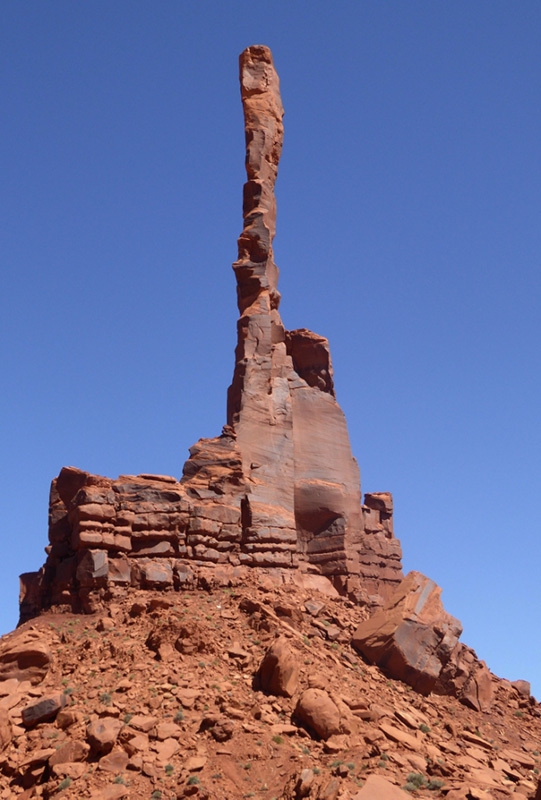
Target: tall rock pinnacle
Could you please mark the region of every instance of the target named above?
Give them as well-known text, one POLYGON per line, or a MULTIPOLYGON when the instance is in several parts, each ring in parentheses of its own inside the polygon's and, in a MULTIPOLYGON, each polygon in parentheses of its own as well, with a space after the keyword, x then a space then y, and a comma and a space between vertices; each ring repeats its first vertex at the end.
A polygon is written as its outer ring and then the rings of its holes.
POLYGON ((278 313, 277 268, 274 264, 272 246, 276 221, 275 185, 283 135, 283 108, 279 92, 279 82, 268 47, 252 45, 240 55, 240 82, 245 121, 247 182, 244 187, 244 227, 239 240, 239 258, 233 265, 237 280, 238 305, 240 313, 234 375, 228 395, 228 424, 235 432, 247 489, 243 505, 244 541, 253 554, 254 563, 292 566, 304 560, 320 567, 324 573, 354 584, 361 572, 360 554, 363 548, 363 517, 361 508, 359 470, 351 451, 345 418, 335 399, 330 354, 327 339, 304 329, 287 332, 278 313))
POLYGON ((234 372, 227 400, 227 424, 219 437, 199 440, 191 449, 180 481, 164 475, 122 475, 116 481, 67 466, 52 483, 49 510, 49 539, 46 562, 39 571, 21 576, 21 620, 53 605, 95 612, 112 593, 128 591, 128 587, 178 589, 196 582, 197 570, 275 567, 303 581, 310 572, 328 577, 339 591, 373 607, 381 606, 402 577, 400 543, 393 537, 391 496, 387 493, 369 494, 361 506, 359 469, 351 451, 345 418, 335 398, 331 359, 327 339, 305 329, 286 331, 279 314, 278 270, 274 262, 272 246, 276 223, 275 184, 283 139, 282 110, 278 77, 268 47, 252 45, 240 55, 240 79, 245 121, 247 180, 244 187, 243 229, 238 241, 238 258, 233 265, 236 277, 239 313, 234 372))
POLYGON ((274 67, 270 50, 263 46, 253 46, 245 50, 240 57, 240 72, 241 92, 245 121, 247 181, 244 186, 244 199, 243 206, 244 228, 238 242, 238 260, 234 265, 237 277, 239 311, 243 313, 258 297, 262 291, 267 291, 273 308, 277 308, 279 301, 277 289, 278 271, 273 261, 272 244, 276 227, 276 204, 274 190, 283 139, 283 109, 279 89, 279 80, 274 67))

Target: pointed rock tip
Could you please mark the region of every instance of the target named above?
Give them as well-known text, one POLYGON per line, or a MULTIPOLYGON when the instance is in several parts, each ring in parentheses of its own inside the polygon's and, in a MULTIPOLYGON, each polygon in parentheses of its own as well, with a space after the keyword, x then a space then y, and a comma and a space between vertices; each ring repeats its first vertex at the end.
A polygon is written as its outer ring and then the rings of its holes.
POLYGON ((261 60, 269 63, 273 63, 272 53, 269 46, 258 44, 248 46, 240 55, 241 64, 244 59, 249 58, 253 60, 261 60))

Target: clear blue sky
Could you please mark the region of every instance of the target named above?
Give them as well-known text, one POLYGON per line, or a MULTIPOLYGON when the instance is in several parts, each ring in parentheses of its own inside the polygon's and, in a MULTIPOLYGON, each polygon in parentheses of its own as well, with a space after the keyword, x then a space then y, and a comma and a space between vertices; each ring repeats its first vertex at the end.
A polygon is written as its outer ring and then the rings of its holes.
POLYGON ((1 150, 0 266, 1 472, 0 633, 13 629, 17 619, 18 573, 39 568, 45 557, 49 482, 65 464, 114 477, 121 473, 156 472, 180 476, 189 446, 200 437, 218 435, 225 420, 225 393, 232 374, 236 315, 235 285, 231 267, 240 230, 244 147, 236 58, 246 45, 263 42, 272 48, 282 84, 286 135, 277 188, 279 211, 275 256, 281 269, 282 315, 287 328, 307 327, 330 338, 339 401, 346 413, 365 491, 392 490, 406 570, 418 569, 441 584, 446 608, 464 623, 463 638, 498 675, 531 679, 534 693, 541 698, 540 576, 541 240, 541 6, 537 0, 506 1, 362 0, 286 2, 94 0, 90 3, 21 1, 0 4, 1 150))

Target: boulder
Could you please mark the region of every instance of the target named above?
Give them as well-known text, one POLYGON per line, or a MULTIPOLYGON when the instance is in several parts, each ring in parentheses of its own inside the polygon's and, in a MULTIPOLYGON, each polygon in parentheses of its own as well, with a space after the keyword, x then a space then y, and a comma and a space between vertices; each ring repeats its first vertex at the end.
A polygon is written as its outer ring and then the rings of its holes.
POLYGON ((393 593, 387 604, 370 618, 359 624, 352 639, 352 645, 369 660, 376 664, 392 678, 401 680, 422 694, 428 694, 434 687, 443 668, 447 663, 462 631, 461 623, 445 611, 440 598, 441 590, 432 580, 417 572, 410 572, 393 593))
POLYGON ((61 745, 49 759, 49 765, 52 766, 68 763, 80 762, 85 761, 90 749, 88 744, 84 742, 76 740, 70 740, 61 745))
POLYGON ((7 637, 0 648, 0 682, 14 678, 20 681, 29 681, 34 685, 39 684, 48 673, 52 658, 52 654, 48 644, 39 634, 33 631, 20 630, 7 637))
POLYGON ((434 687, 434 691, 440 694, 454 696, 463 704, 477 711, 489 711, 492 705, 494 691, 493 678, 485 663, 479 660, 474 650, 459 642, 458 642, 453 650, 434 687))
POLYGON ((297 690, 299 675, 298 660, 290 647, 286 636, 280 636, 271 646, 266 653, 258 670, 258 678, 261 689, 266 693, 281 696, 292 697, 297 690))
POLYGON ((340 732, 340 711, 327 692, 321 689, 312 688, 303 692, 298 701, 294 714, 296 719, 318 738, 326 740, 333 735, 340 732))
POLYGON ((50 696, 41 698, 41 699, 26 706, 21 712, 23 724, 27 727, 31 727, 40 723, 54 719, 58 713, 67 704, 67 697, 64 693, 61 693, 50 696))
POLYGON ((86 733, 88 742, 91 748, 95 753, 104 754, 110 752, 115 744, 123 724, 120 720, 113 717, 103 717, 92 722, 88 725, 86 733))
POLYGON ((531 694, 531 685, 529 681, 521 679, 511 682, 511 684, 516 690, 523 698, 528 699, 531 694))

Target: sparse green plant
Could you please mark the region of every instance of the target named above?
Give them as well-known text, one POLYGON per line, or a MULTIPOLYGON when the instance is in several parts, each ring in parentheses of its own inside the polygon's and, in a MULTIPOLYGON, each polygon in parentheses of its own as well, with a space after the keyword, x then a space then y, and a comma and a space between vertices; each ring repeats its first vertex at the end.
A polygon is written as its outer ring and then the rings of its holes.
POLYGON ((320 769, 316 766, 315 768, 314 766, 312 771, 313 771, 315 775, 319 775, 320 773, 320 769))
POLYGON ((389 759, 389 755, 385 752, 381 754, 380 758, 385 761, 387 761, 389 759))
POLYGON ((301 752, 305 755, 310 755, 310 750, 308 747, 304 746, 301 748, 301 752))
POLYGON ((213 780, 221 780, 222 778, 222 777, 221 773, 216 773, 211 776, 213 780))
POLYGON ((282 736, 278 735, 274 735, 272 738, 272 740, 275 744, 279 745, 283 744, 284 740, 282 736))
POLYGON ((187 781, 187 785, 196 785, 200 784, 200 779, 196 776, 194 775, 189 777, 187 781))
POLYGON ((430 732, 430 728, 427 724, 423 723, 422 722, 419 726, 419 730, 424 733, 427 734, 430 732))
POLYGON ((343 761, 339 759, 335 759, 330 763, 331 768, 335 768, 339 766, 343 763, 343 761))
POLYGON ((427 785, 427 781, 424 775, 420 773, 415 773, 413 772, 408 774, 406 784, 402 787, 406 791, 415 791, 427 785))
POLYGON ((514 712, 514 716, 517 717, 521 718, 524 717, 525 713, 525 712, 521 710, 518 710, 514 712))
POLYGON ((123 776, 121 775, 117 775, 114 779, 113 783, 118 784, 124 785, 125 784, 125 780, 123 776))
POLYGON ((436 778, 431 778, 428 782, 426 788, 429 790, 433 791, 441 789, 443 787, 445 783, 443 780, 436 778))
POLYGON ((168 763, 165 767, 164 769, 167 776, 170 777, 173 775, 174 771, 174 767, 173 765, 168 763))
POLYGON ((69 696, 70 695, 74 692, 74 689, 71 687, 66 687, 64 690, 64 694, 69 696))
POLYGON ((129 723, 133 717, 133 714, 129 713, 126 713, 124 716, 123 720, 125 724, 129 724, 129 723))
POLYGON ((245 762, 247 763, 243 765, 243 769, 249 771, 252 767, 252 763, 250 762, 245 762))
POLYGON ((346 766, 347 766, 350 771, 352 771, 354 770, 356 765, 355 764, 354 762, 347 762, 346 766))
POLYGON ((67 777, 61 781, 58 787, 58 790, 61 791, 70 787, 72 781, 70 777, 67 777))

